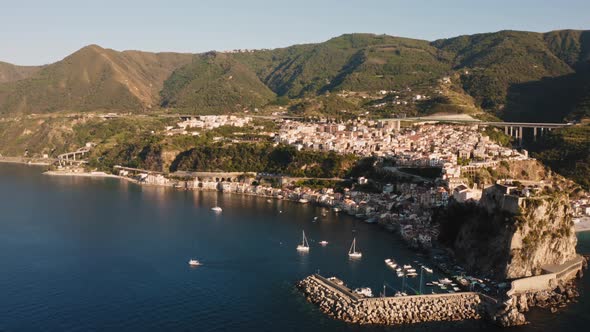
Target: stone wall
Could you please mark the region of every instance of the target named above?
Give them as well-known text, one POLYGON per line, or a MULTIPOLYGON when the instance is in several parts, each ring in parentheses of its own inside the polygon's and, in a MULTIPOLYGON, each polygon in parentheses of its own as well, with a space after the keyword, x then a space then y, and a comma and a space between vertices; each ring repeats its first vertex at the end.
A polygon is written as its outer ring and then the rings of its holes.
POLYGON ((353 294, 350 289, 317 275, 312 275, 298 283, 298 287, 305 295, 308 301, 319 306, 320 310, 336 319, 342 320, 349 323, 364 324, 396 325, 438 321, 455 321, 479 319, 487 315, 489 305, 493 305, 492 300, 478 293, 473 292, 395 297, 366 298, 353 294))

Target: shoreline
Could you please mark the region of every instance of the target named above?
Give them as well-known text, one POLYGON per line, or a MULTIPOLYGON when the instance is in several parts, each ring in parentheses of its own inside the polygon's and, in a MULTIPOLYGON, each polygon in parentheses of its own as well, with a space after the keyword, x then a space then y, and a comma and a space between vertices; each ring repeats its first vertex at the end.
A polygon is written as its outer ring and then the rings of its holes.
POLYGON ((50 166, 52 163, 49 161, 45 161, 45 159, 39 159, 41 160, 35 159, 27 159, 19 157, 0 157, 0 163, 19 164, 25 165, 42 166, 50 166))

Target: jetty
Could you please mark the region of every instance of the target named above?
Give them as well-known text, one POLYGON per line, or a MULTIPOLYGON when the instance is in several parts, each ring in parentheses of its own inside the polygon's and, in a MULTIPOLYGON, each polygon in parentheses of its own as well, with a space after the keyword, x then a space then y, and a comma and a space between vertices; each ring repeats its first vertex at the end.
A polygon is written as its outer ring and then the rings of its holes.
POLYGON ((453 293, 371 298, 356 294, 342 283, 335 281, 338 279, 328 279, 318 274, 314 274, 299 282, 297 286, 304 294, 309 302, 317 305, 322 312, 336 319, 355 324, 398 325, 429 322, 446 321, 476 320, 488 317, 488 312, 494 312, 497 305, 497 300, 483 294, 475 292, 467 292, 453 293))

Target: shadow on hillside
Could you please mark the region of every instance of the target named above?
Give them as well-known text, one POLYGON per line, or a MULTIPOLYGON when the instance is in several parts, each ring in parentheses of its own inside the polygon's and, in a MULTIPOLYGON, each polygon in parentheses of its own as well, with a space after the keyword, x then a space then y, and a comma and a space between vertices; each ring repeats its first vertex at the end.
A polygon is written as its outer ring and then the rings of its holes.
POLYGON ((508 90, 506 106, 502 115, 503 119, 507 121, 555 122, 561 122, 569 114, 575 111, 577 116, 579 112, 589 112, 584 110, 576 109, 576 106, 585 100, 590 98, 590 65, 580 69, 576 73, 550 78, 543 78, 542 80, 511 85, 508 90))

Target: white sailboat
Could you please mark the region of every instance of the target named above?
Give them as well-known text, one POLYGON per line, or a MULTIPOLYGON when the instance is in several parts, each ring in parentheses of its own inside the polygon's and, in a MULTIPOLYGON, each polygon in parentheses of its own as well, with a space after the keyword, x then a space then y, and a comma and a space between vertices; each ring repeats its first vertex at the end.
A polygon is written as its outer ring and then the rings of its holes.
POLYGON ((362 257, 362 253, 356 251, 356 238, 354 238, 350 249, 348 254, 350 258, 360 258, 362 257))
POLYGON ((302 231, 302 242, 301 244, 297 246, 297 251, 306 252, 310 251, 309 250, 309 247, 304 231, 302 231))

